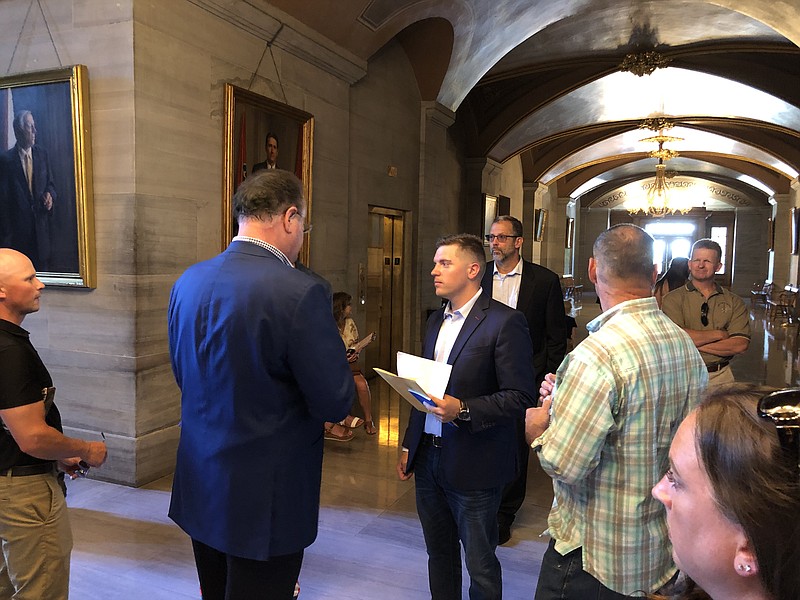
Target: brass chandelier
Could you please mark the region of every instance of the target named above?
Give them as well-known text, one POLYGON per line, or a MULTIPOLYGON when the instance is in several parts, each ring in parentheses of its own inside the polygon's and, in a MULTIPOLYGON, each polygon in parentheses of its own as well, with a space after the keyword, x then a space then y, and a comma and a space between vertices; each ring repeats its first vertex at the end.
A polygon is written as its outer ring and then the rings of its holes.
POLYGON ((658 149, 648 152, 649 157, 658 158, 654 181, 645 194, 638 196, 625 204, 630 214, 642 213, 646 216, 661 217, 678 212, 684 214, 690 211, 692 207, 685 197, 680 197, 680 194, 668 194, 666 161, 679 156, 678 152, 663 147, 665 143, 670 142, 682 141, 682 138, 665 135, 664 130, 673 126, 668 123, 659 123, 658 135, 642 139, 641 142, 654 142, 658 144, 658 149))

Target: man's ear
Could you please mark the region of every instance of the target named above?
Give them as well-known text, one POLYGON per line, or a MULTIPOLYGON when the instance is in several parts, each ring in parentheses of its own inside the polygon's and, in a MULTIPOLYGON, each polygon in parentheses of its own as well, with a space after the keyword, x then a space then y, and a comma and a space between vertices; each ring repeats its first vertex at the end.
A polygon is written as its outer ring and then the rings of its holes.
POLYGON ((468 267, 467 273, 470 280, 474 280, 480 275, 481 269, 481 265, 476 262, 472 262, 468 267))
POLYGON ((593 284, 597 284, 597 265, 595 257, 590 257, 589 260, 588 271, 588 275, 589 279, 593 284))
POLYGON ((651 280, 651 285, 655 285, 656 282, 658 278, 658 266, 654 264, 653 266, 653 270, 651 280))

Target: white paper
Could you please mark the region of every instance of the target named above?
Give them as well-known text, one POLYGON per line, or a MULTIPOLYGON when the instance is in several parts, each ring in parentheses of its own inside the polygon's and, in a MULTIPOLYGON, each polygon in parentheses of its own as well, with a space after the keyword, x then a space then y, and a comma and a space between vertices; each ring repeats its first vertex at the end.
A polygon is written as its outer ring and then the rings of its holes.
POLYGON ((443 398, 448 384, 452 369, 452 365, 443 362, 439 362, 402 352, 397 352, 397 371, 399 376, 415 380, 428 396, 443 398))

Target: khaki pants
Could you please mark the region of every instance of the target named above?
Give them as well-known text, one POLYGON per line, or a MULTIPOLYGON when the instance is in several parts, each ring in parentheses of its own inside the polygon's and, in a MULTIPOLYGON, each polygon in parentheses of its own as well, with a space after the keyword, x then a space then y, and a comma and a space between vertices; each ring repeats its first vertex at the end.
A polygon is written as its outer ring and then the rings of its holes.
POLYGON ((710 388, 714 386, 736 382, 735 381, 733 373, 729 364, 718 371, 708 374, 709 379, 708 382, 708 387, 710 388))
POLYGON ((72 536, 64 496, 53 473, 25 476, 0 475, 0 541, 2 548, 0 555, 0 600, 64 600, 68 599, 70 558, 72 547, 72 536))

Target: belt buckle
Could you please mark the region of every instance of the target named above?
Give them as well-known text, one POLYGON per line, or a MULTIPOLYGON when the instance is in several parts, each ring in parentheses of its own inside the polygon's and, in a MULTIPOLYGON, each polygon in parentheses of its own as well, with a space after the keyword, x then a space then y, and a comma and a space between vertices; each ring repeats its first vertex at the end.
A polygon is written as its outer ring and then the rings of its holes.
POLYGON ((442 448, 442 439, 440 436, 436 436, 432 434, 431 435, 431 443, 433 447, 438 448, 442 448))

